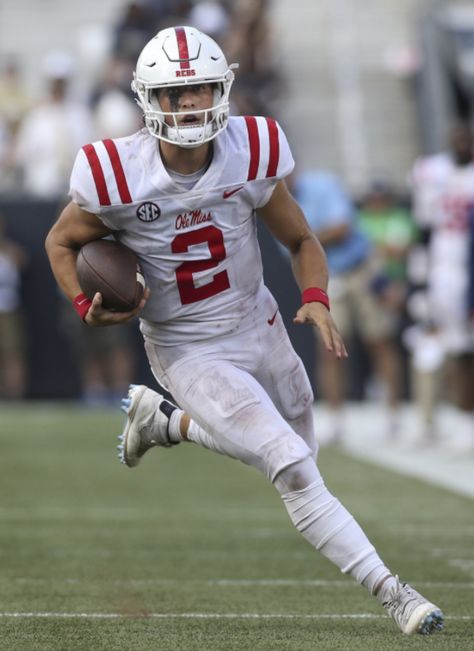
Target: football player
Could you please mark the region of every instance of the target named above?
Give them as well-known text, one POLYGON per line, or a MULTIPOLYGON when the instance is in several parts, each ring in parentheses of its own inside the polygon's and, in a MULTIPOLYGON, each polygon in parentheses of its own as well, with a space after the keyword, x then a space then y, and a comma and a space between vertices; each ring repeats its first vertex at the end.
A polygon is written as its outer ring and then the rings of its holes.
POLYGON ((427 267, 426 290, 428 318, 436 335, 441 351, 450 365, 456 401, 459 408, 459 425, 456 438, 451 438, 450 445, 461 452, 472 451, 474 447, 474 392, 472 386, 474 367, 474 327, 469 310, 469 280, 471 264, 469 249, 470 245, 470 223, 474 209, 474 141, 470 126, 460 123, 453 126, 450 133, 450 146, 448 151, 418 159, 413 168, 412 175, 414 214, 420 225, 428 229, 430 234, 427 255, 427 267))
POLYGON ((191 27, 172 27, 161 31, 142 49, 132 85, 144 114, 145 128, 129 137, 87 144, 78 154, 71 176, 71 200, 48 235, 46 246, 55 277, 85 323, 93 327, 120 323, 139 313, 145 348, 154 375, 173 395, 185 414, 148 387, 131 387, 126 403, 127 421, 123 435, 122 460, 131 467, 150 446, 174 444, 187 439, 258 468, 277 489, 295 526, 314 547, 378 598, 404 633, 428 633, 442 628, 444 618, 439 608, 391 574, 353 517, 327 489, 316 464, 317 445, 313 429, 313 393, 302 363, 292 348, 276 302, 264 284, 256 230, 256 212, 290 253, 294 274, 302 292, 302 304, 293 320, 317 326, 327 349, 340 359, 348 355, 329 310, 326 261, 321 247, 283 181, 295 166, 287 140, 276 120, 262 117, 229 117, 229 94, 235 74, 218 45, 208 36, 191 27), (99 293, 90 302, 81 291, 74 267, 78 249, 88 241, 112 234, 137 253, 150 289, 135 312, 113 313, 103 309, 99 293))

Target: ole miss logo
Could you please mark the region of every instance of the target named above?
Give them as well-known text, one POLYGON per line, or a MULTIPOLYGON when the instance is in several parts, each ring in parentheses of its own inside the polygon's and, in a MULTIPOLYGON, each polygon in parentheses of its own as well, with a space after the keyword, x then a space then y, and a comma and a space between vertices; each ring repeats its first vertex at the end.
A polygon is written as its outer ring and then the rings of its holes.
POLYGON ((136 211, 136 215, 140 221, 145 222, 152 222, 158 219, 161 215, 161 211, 158 205, 152 202, 142 202, 138 207, 136 211))

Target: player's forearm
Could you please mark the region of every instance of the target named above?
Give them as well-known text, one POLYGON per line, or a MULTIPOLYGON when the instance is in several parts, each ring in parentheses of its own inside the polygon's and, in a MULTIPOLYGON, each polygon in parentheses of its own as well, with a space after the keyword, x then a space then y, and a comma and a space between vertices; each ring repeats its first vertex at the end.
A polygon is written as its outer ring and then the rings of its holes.
POLYGON ((310 287, 317 287, 326 290, 328 282, 328 271, 325 253, 317 239, 313 237, 305 237, 291 254, 293 272, 297 283, 301 291, 310 287))
POLYGON ((96 216, 81 209, 77 204, 70 202, 64 209, 56 222, 51 229, 46 239, 45 246, 53 273, 60 287, 69 299, 73 300, 82 290, 79 284, 76 272, 76 260, 79 249, 87 242, 109 235, 111 231, 103 225, 96 216))
POLYGON ((66 296, 72 301, 82 290, 79 284, 76 271, 76 260, 78 251, 73 249, 58 242, 51 232, 45 244, 48 257, 53 274, 59 286, 66 296))

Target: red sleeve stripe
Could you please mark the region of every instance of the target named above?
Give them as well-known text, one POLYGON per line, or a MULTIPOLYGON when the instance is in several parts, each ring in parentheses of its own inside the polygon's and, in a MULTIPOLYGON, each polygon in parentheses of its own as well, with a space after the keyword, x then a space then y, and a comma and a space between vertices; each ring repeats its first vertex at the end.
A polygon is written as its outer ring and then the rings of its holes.
POLYGON ((181 69, 189 69, 190 67, 188 46, 186 34, 184 28, 179 27, 175 29, 177 40, 179 54, 180 66, 181 69))
POLYGON ((100 205, 104 206, 107 205, 111 205, 110 199, 102 167, 100 161, 93 145, 91 144, 87 144, 83 148, 91 169, 99 200, 100 205))
POLYGON ((125 204, 132 203, 132 200, 121 161, 115 144, 112 140, 108 139, 103 141, 104 146, 109 156, 116 181, 121 201, 125 204))
POLYGON ((276 121, 270 118, 266 118, 269 135, 269 160, 266 175, 268 177, 276 177, 279 160, 279 138, 278 127, 276 121))
POLYGON ((257 122, 255 117, 251 116, 245 116, 246 126, 247 126, 250 150, 250 160, 247 180, 250 181, 256 179, 258 171, 260 159, 260 143, 257 122))

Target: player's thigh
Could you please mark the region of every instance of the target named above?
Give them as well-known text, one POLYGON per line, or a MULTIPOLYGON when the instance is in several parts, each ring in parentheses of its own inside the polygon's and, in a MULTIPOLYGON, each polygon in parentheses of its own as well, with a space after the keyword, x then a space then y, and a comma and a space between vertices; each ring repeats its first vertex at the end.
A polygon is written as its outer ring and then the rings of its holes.
POLYGON ((295 351, 288 336, 281 317, 272 328, 271 337, 262 340, 267 349, 263 351, 262 361, 255 373, 255 377, 263 387, 280 414, 290 426, 307 444, 315 455, 317 448, 313 423, 313 405, 314 397, 310 381, 302 361, 295 351))
POLYGON ((180 405, 214 440, 218 451, 260 469, 271 481, 284 468, 312 455, 312 450, 305 442, 288 424, 280 414, 265 390, 252 375, 228 362, 217 361, 203 356, 180 359, 165 369, 160 364, 159 358, 154 356, 153 345, 147 344, 147 352, 154 371, 159 380, 169 389, 180 405))

